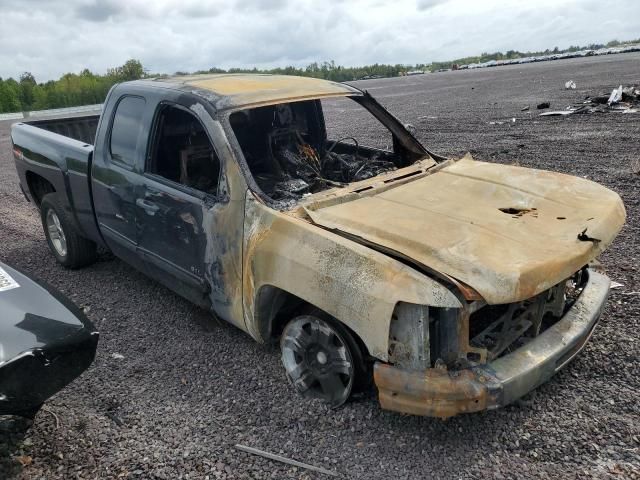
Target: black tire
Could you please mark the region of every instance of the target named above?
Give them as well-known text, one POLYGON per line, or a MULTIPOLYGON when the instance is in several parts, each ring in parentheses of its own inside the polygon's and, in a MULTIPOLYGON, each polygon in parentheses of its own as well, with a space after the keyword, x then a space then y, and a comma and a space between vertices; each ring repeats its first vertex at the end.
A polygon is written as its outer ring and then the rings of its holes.
POLYGON ((283 363, 288 379, 298 392, 308 397, 319 399, 336 408, 346 402, 354 391, 367 382, 363 378, 367 374, 361 349, 349 330, 338 321, 318 310, 311 313, 295 317, 285 327, 280 340, 283 363))
POLYGON ((313 307, 307 313, 317 316, 328 322, 339 331, 348 343, 352 354, 356 371, 356 375, 353 387, 353 392, 356 393, 368 390, 373 384, 373 362, 369 356, 363 342, 351 330, 338 320, 320 309, 313 307))
POLYGON ((73 270, 93 263, 97 257, 97 247, 95 243, 79 235, 72 220, 64 209, 58 197, 58 194, 54 192, 44 196, 41 203, 41 218, 44 231, 49 247, 58 262, 62 265, 73 270), (59 230, 63 233, 62 238, 64 239, 65 249, 61 249, 60 241, 47 225, 47 218, 53 217, 58 219, 59 230), (57 246, 53 243, 58 239, 57 246))

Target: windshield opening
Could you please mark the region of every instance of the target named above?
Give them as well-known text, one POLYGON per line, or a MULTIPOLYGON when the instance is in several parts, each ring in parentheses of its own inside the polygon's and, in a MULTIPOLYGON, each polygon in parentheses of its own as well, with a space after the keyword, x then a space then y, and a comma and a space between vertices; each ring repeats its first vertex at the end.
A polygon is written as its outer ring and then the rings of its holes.
POLYGON ((417 158, 407 163, 406 153, 389 129, 359 103, 348 97, 312 100, 280 104, 237 111, 230 115, 230 123, 254 180, 263 193, 274 201, 290 206, 305 196, 335 187, 342 187, 354 182, 368 179, 413 163, 417 158))

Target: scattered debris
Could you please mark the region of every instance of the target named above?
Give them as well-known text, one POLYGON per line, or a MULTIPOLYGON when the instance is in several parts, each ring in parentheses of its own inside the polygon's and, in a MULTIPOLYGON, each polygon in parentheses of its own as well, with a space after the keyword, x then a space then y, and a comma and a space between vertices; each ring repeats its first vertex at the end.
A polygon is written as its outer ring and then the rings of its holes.
POLYGON ((612 281, 611 280, 610 288, 611 290, 616 289, 622 288, 624 285, 618 282, 612 281))
POLYGON ((42 407, 41 411, 48 413, 54 418, 55 422, 55 426, 56 430, 60 427, 60 422, 59 418, 56 413, 55 413, 48 408, 46 407, 42 407))
POLYGON ((15 457, 17 461, 18 462, 24 467, 31 465, 33 460, 31 456, 24 455, 20 455, 22 456, 15 457))
POLYGON ((550 102, 544 102, 537 105, 537 109, 545 109, 550 107, 550 102))
POLYGON ((267 452, 254 448, 238 444, 234 446, 239 450, 273 460, 312 471, 335 477, 339 477, 338 473, 322 468, 300 462, 278 455, 267 452))
POLYGON ((573 111, 569 110, 565 110, 561 111, 553 111, 545 112, 539 115, 540 116, 552 116, 569 115, 574 113, 573 111))
POLYGON ((530 108, 530 106, 528 105, 524 107, 520 110, 523 111, 528 111, 530 108))
POLYGON ((623 88, 621 84, 618 88, 613 90, 607 102, 610 105, 620 102, 622 99, 622 92, 623 88))
MULTIPOLYGON (((640 85, 624 87, 621 85, 612 91, 610 95, 587 96, 582 102, 569 106, 564 110, 540 113, 541 116, 567 115, 585 113, 599 113, 612 112, 629 114, 640 113, 640 85)), ((541 108, 539 104, 538 108, 541 108)))
POLYGON ((125 358, 124 355, 118 353, 114 353, 110 356, 114 359, 121 360, 125 358))
POLYGON ((570 80, 565 83, 565 89, 576 89, 576 85, 574 81, 572 80, 570 80))
POLYGON ((630 86, 622 89, 622 101, 627 102, 638 102, 640 95, 640 86, 630 86))

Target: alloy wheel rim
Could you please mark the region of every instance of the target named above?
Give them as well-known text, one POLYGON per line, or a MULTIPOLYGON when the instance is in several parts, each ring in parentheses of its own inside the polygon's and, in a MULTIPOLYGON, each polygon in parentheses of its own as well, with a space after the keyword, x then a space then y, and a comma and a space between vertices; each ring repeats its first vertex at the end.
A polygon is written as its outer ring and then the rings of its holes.
POLYGON ((52 209, 47 210, 46 220, 47 228, 49 237, 54 248, 59 255, 63 257, 67 255, 67 243, 65 234, 58 216, 52 209))
POLYGON ((281 340, 282 360, 289 379, 297 391, 308 397, 318 398, 335 407, 343 404, 348 398, 351 392, 354 376, 354 369, 352 357, 342 336, 323 320, 310 316, 297 318, 287 326, 281 340))

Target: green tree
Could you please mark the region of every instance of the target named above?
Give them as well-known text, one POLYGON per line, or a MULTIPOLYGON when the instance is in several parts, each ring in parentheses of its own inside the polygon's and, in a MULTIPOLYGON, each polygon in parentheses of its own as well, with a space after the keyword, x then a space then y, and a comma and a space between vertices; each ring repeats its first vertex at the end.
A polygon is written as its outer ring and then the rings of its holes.
POLYGON ((37 83, 33 75, 29 72, 24 72, 20 77, 20 100, 22 105, 25 110, 30 110, 33 104, 34 97, 33 92, 34 88, 36 87, 37 83))
POLYGON ((144 69, 140 61, 133 59, 129 59, 124 65, 108 70, 108 75, 114 77, 119 81, 127 81, 141 79, 144 75, 144 69))
POLYGON ((14 87, 13 89, 9 81, 3 81, 0 77, 0 113, 12 113, 21 111, 21 106, 19 97, 18 93, 14 87))

